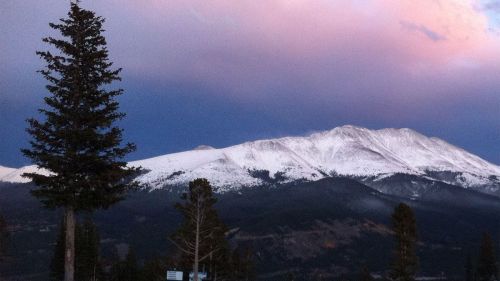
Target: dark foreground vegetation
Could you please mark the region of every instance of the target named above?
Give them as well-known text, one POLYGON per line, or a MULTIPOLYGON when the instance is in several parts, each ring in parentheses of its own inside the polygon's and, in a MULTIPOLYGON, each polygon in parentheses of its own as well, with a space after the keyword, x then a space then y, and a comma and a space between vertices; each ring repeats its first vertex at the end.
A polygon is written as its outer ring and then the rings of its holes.
MULTIPOLYGON (((416 277, 437 277, 452 280, 479 280, 480 248, 483 232, 490 232, 493 252, 498 252, 499 207, 498 200, 494 198, 485 199, 482 195, 467 194, 472 206, 455 206, 457 199, 449 200, 443 199, 439 205, 433 202, 409 200, 377 193, 369 188, 350 179, 334 178, 312 183, 292 184, 274 188, 260 187, 243 191, 215 195, 218 201, 214 206, 221 220, 228 230, 224 236, 232 252, 240 252, 239 257, 251 261, 251 268, 257 280, 286 280, 287 276, 293 276, 294 280, 357 280, 364 268, 375 278, 389 277, 393 263, 393 256, 396 245, 392 224, 394 209, 402 201, 413 210, 416 219, 417 237, 415 252, 418 259, 416 277)), ((185 201, 180 199, 185 188, 177 191, 137 191, 129 194, 128 198, 109 210, 96 212, 91 216, 99 234, 99 263, 105 273, 110 274, 112 268, 123 268, 130 248, 135 259, 140 276, 149 276, 150 271, 163 272, 168 268, 175 267, 179 251, 169 240, 183 226, 183 215, 174 206, 185 201)), ((0 207, 9 226, 8 253, 0 264, 0 271, 6 280, 48 280, 51 271, 50 262, 54 256, 57 238, 60 234, 61 213, 43 209, 36 200, 29 196, 30 185, 14 185, 2 184, 0 190, 0 207)), ((87 220, 87 214, 83 213, 78 218, 83 226, 87 220)))

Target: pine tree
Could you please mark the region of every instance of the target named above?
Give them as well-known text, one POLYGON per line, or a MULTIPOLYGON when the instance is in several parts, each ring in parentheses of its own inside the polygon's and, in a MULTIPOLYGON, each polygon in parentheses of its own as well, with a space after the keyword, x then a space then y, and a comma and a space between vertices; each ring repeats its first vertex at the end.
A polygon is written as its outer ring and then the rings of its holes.
POLYGON ((144 265, 142 271, 141 269, 140 280, 143 281, 164 281, 165 279, 165 274, 167 270, 166 263, 162 259, 158 258, 155 258, 146 262, 144 265))
POLYGON ((390 276, 392 280, 403 281, 413 281, 417 270, 418 260, 415 250, 417 239, 416 219, 412 210, 409 206, 401 202, 395 209, 392 215, 393 230, 395 235, 396 244, 390 276))
POLYGON ((286 275, 286 280, 289 281, 294 281, 296 280, 295 275, 293 272, 288 272, 286 275))
POLYGON ((115 264, 111 270, 111 275, 109 279, 112 281, 139 281, 139 275, 140 271, 135 254, 134 250, 130 248, 124 261, 119 261, 115 264))
POLYGON ((199 269, 203 268, 200 263, 202 263, 206 270, 212 270, 211 274, 221 273, 221 267, 211 269, 211 265, 217 264, 221 257, 225 256, 223 250, 228 248, 224 236, 226 228, 220 220, 214 207, 217 200, 213 196, 212 188, 206 179, 197 179, 189 183, 189 192, 182 195, 183 204, 176 204, 176 208, 181 212, 184 218, 184 222, 170 240, 177 248, 180 252, 182 264, 190 264, 194 273, 194 280, 199 281, 198 275, 199 269))
POLYGON ((465 267, 465 281, 474 281, 474 268, 471 254, 469 253, 468 253, 466 258, 465 267))
POLYGON ((477 272, 479 281, 492 281, 498 279, 498 270, 496 265, 496 261, 493 242, 491 237, 488 233, 484 233, 481 242, 480 251, 478 259, 478 263, 477 272))
POLYGON ((139 277, 139 268, 137 263, 137 259, 135 253, 133 249, 129 249, 129 251, 126 257, 124 264, 124 269, 125 277, 120 280, 125 281, 137 281, 139 277))
POLYGON ((364 265, 359 274, 359 280, 362 281, 373 281, 374 279, 370 272, 366 266, 365 267, 364 265))
MULTIPOLYGON (((245 281, 254 280, 256 276, 255 275, 253 259, 253 255, 251 250, 249 247, 243 248, 238 247, 233 251, 232 260, 232 268, 228 268, 231 270, 231 277, 229 280, 241 281, 245 281)), ((290 272, 289 274, 294 274, 290 272)))
POLYGON ((228 280, 235 281, 233 264, 231 262, 231 249, 225 235, 227 228, 215 215, 212 222, 214 227, 212 232, 207 241, 208 247, 207 251, 212 252, 207 260, 203 262, 205 268, 209 279, 214 280, 223 281, 228 280))
POLYGON ((49 172, 48 175, 29 173, 24 175, 32 180, 39 188, 32 192, 48 208, 64 208, 66 234, 65 281, 74 281, 75 233, 75 212, 108 207, 124 198, 126 191, 130 186, 126 180, 138 170, 125 167, 127 163, 121 160, 127 154, 135 149, 134 145, 129 143, 122 146, 122 130, 112 124, 126 116, 118 111, 119 103, 114 99, 123 93, 122 89, 110 90, 108 85, 115 81, 120 80, 119 73, 121 69, 111 69, 112 65, 108 58, 108 52, 105 39, 102 34, 104 19, 87 10, 80 8, 78 1, 72 2, 68 17, 49 25, 62 35, 62 39, 49 37, 42 40, 56 49, 57 53, 46 52, 36 52, 46 63, 46 69, 39 71, 48 82, 47 89, 51 94, 45 98, 46 107, 39 110, 43 117, 41 121, 32 118, 28 120, 29 125, 27 132, 32 136, 31 148, 21 150, 37 166, 49 172))
POLYGON ((1 262, 4 256, 5 256, 7 251, 8 235, 7 224, 5 220, 1 214, 0 216, 0 260, 1 262))

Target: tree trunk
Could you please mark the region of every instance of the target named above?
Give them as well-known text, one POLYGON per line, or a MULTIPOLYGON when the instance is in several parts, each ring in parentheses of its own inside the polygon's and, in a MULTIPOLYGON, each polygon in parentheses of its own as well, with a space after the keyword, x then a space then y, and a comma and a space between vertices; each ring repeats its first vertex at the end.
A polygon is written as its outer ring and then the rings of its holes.
POLYGON ((74 281, 75 261, 75 216, 73 207, 66 207, 65 212, 65 267, 64 265, 65 270, 64 281, 74 281))

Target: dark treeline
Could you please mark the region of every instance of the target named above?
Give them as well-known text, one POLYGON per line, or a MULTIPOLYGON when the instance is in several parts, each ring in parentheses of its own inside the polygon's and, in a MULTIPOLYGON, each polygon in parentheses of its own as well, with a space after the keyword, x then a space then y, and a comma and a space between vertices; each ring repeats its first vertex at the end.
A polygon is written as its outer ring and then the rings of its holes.
POLYGON ((184 219, 182 224, 178 230, 171 236, 170 241, 175 245, 177 250, 176 259, 176 266, 186 271, 194 271, 194 280, 198 280, 197 274, 200 270, 207 273, 209 280, 232 280, 236 281, 241 280, 254 280, 252 253, 251 249, 231 248, 226 237, 228 229, 220 219, 214 206, 217 201, 213 194, 212 188, 206 179, 198 179, 189 183, 189 188, 188 192, 182 195, 182 203, 176 204, 176 208, 180 211, 184 219))
MULTIPOLYGON (((392 262, 387 276, 382 276, 383 279, 394 281, 414 281, 417 275, 419 261, 416 250, 418 240, 416 220, 413 210, 407 205, 402 203, 395 207, 392 217, 392 229, 394 233, 395 243, 392 262)), ((478 257, 475 262, 470 251, 466 257, 466 261, 464 267, 464 278, 460 280, 471 281, 498 281, 499 273, 498 263, 495 252, 495 244, 489 233, 483 233, 478 250, 478 257)), ((370 281, 374 279, 367 266, 364 266, 360 271, 358 277, 358 281, 370 281)), ((462 271, 457 268, 457 272, 462 271)))
POLYGON ((493 281, 498 280, 499 275, 496 256, 495 251, 495 244, 492 239, 490 233, 483 233, 478 251, 477 258, 475 263, 470 253, 466 256, 465 271, 465 281, 493 281))
MULTIPOLYGON (((183 219, 178 229, 172 234, 165 233, 165 240, 171 240, 171 249, 164 256, 145 260, 141 257, 137 257, 133 248, 113 255, 101 256, 99 231, 90 214, 78 217, 75 227, 75 281, 98 280, 121 280, 126 281, 165 280, 166 270, 180 270, 186 273, 193 272, 195 265, 195 256, 190 249, 195 249, 196 234, 199 233, 198 270, 208 274, 208 280, 257 280, 253 249, 231 244, 227 235, 227 227, 220 218, 215 208, 217 201, 214 197, 212 189, 208 181, 203 178, 190 182, 189 187, 175 206, 183 219)), ((386 280, 401 280, 414 281, 418 275, 418 240, 417 221, 412 209, 407 204, 400 204, 395 207, 391 217, 394 242, 394 247, 386 251, 392 251, 392 261, 387 266, 386 274, 380 275, 380 269, 375 276, 370 271, 370 265, 367 264, 360 269, 356 276, 351 275, 351 279, 345 275, 339 279, 368 281, 382 278, 386 280)), ((464 268, 457 268, 457 272, 463 272, 463 281, 498 281, 498 264, 495 252, 496 242, 487 232, 477 237, 477 247, 468 251, 464 259, 464 268)), ((50 267, 50 280, 64 280, 65 227, 62 220, 54 247, 53 256, 50 267)), ((7 222, 0 216, 0 262, 10 262, 1 258, 7 254, 8 236, 7 222)), ((299 271, 286 273, 285 280, 304 280, 299 271)))

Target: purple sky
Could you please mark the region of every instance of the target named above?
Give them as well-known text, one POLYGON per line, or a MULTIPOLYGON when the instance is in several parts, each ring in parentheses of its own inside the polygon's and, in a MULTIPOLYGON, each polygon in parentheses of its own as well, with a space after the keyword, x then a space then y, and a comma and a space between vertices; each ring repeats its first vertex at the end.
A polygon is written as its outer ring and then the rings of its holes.
MULTIPOLYGON (((120 100, 128 118, 123 122, 127 138, 137 143, 139 149, 130 159, 137 159, 192 148, 202 143, 220 147, 254 139, 302 134, 346 124, 353 124, 371 128, 394 127, 410 127, 428 135, 437 136, 500 165, 500 37, 498 31, 500 5, 497 1, 431 0, 344 0, 216 0, 212 1, 192 0, 82 0, 82 6, 92 9, 107 19, 105 27, 112 59, 116 65, 124 68, 122 86, 127 92, 120 100)), ((52 34, 47 24, 65 15, 70 1, 54 0, 3 0, 0 6, 0 22, 2 29, 0 48, 0 165, 20 166, 29 163, 19 154, 19 148, 26 145, 25 119, 35 115, 44 95, 44 81, 34 72, 44 66, 34 51, 46 49, 40 38, 52 34)))

